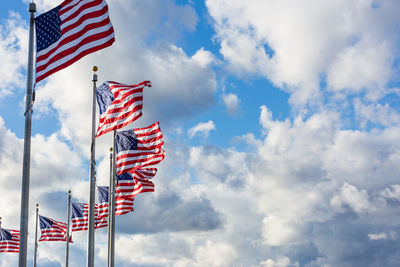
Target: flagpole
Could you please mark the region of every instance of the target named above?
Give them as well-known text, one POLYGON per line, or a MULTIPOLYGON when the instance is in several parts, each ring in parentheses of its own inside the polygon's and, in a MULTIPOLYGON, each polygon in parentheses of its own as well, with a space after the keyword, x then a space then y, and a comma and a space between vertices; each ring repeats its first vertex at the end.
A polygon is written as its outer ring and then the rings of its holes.
POLYGON ((24 146, 23 161, 22 183, 21 198, 20 230, 19 257, 19 267, 26 267, 27 261, 27 246, 28 224, 29 193, 30 167, 31 134, 32 101, 33 70, 33 58, 34 26, 34 14, 36 11, 36 7, 35 3, 30 3, 29 6, 30 17, 29 38, 28 63, 27 70, 27 83, 26 98, 25 121, 24 146))
POLYGON ((33 267, 36 267, 37 255, 37 251, 38 245, 37 236, 38 220, 39 204, 36 204, 36 215, 35 232, 35 237, 34 254, 34 258, 33 267))
POLYGON ((112 151, 112 156, 110 153, 110 175, 109 198, 109 229, 108 252, 108 267, 114 267, 115 257, 115 179, 116 175, 115 170, 115 153, 116 149, 115 144, 116 136, 116 132, 114 129, 113 140, 113 148, 109 150, 112 151))
POLYGON ((108 253, 107 266, 109 267, 110 265, 110 261, 111 235, 111 226, 112 220, 111 201, 112 191, 111 187, 112 181, 112 174, 113 160, 113 152, 112 154, 113 149, 114 148, 110 147, 110 157, 109 155, 110 161, 110 174, 108 200, 108 206, 109 204, 108 211, 109 222, 108 227, 108 253))
POLYGON ((95 204, 95 191, 96 187, 95 180, 95 135, 96 103, 96 90, 97 74, 95 73, 98 69, 97 66, 93 66, 93 70, 94 72, 92 81, 93 83, 92 111, 92 130, 91 147, 90 170, 90 188, 89 211, 88 234, 88 239, 87 262, 87 267, 94 267, 94 241, 95 237, 94 232, 94 226, 95 204))
POLYGON ((68 196, 67 213, 67 228, 66 245, 66 263, 65 267, 68 267, 69 259, 69 250, 70 228, 70 214, 71 196, 71 190, 68 191, 68 196))

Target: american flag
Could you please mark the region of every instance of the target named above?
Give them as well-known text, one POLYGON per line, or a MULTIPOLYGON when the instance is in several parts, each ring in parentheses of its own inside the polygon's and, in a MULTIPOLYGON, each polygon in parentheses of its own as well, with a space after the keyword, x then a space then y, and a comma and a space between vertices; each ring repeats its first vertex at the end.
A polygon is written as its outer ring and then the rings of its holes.
POLYGON ((36 83, 54 73, 69 66, 83 57, 89 54, 109 46, 115 41, 113 27, 110 21, 108 13, 108 6, 104 0, 65 0, 60 5, 49 11, 35 18, 37 48, 36 63, 36 83))
POLYGON ((116 193, 134 198, 138 194, 146 192, 154 192, 154 184, 152 181, 148 180, 156 175, 157 169, 155 168, 142 168, 138 169, 132 174, 128 172, 118 176, 118 185, 116 193))
POLYGON ((109 197, 108 199, 109 191, 108 193, 109 190, 107 186, 97 186, 98 190, 98 204, 96 204, 96 208, 98 213, 98 217, 102 218, 103 217, 107 217, 108 215, 108 207, 109 197))
MULTIPOLYGON (((53 219, 42 216, 39 215, 41 234, 39 241, 66 241, 67 235, 67 224, 65 223, 54 220, 53 219)), ((69 241, 72 242, 72 240, 69 241)))
MULTIPOLYGON (((88 230, 88 222, 89 218, 88 216, 89 206, 88 204, 80 203, 72 203, 72 232, 77 231, 88 230)), ((108 226, 107 219, 106 217, 99 217, 98 214, 97 208, 96 206, 95 213, 95 229, 103 228, 108 226)))
POLYGON ((118 132, 116 136, 116 145, 117 155, 116 166, 117 174, 120 175, 126 172, 134 172, 135 170, 143 167, 160 163, 165 157, 165 152, 163 148, 164 143, 163 139, 163 135, 159 127, 159 122, 157 122, 145 128, 138 128, 131 130, 118 132))
POLYGON ((143 88, 146 86, 151 87, 151 81, 144 81, 138 84, 132 85, 127 85, 110 81, 104 83, 97 88, 97 101, 99 106, 100 114, 99 124, 96 137, 98 137, 108 132, 119 129, 133 122, 142 116, 143 94, 143 88))
MULTIPOLYGON (((119 189, 119 184, 117 187, 116 185, 115 206, 115 214, 116 216, 125 214, 133 211, 133 204, 134 200, 133 197, 128 196, 124 195, 118 193, 119 189)), ((103 204, 106 204, 107 210, 107 215, 105 216, 108 216, 108 203, 109 195, 108 186, 98 186, 99 196, 101 195, 105 196, 101 199, 105 202, 103 204), (99 193, 101 189, 102 193, 99 193)), ((98 203, 100 205, 103 203, 98 203)), ((99 197, 99 202, 100 202, 100 198, 99 197)))
POLYGON ((6 229, 0 228, 0 253, 3 252, 14 252, 18 253, 19 251, 20 231, 16 230, 6 229))

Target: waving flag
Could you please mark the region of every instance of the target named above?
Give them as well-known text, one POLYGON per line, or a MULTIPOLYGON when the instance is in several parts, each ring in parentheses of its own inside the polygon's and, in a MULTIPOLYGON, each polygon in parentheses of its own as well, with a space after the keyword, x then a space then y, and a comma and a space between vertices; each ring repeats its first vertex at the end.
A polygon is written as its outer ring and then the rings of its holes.
POLYGON ((135 170, 143 167, 160 163, 165 157, 165 152, 163 148, 164 143, 163 139, 163 135, 159 127, 159 122, 157 122, 145 128, 139 128, 131 130, 118 132, 116 136, 116 143, 117 155, 116 166, 117 174, 120 175, 126 172, 134 172, 135 170))
MULTIPOLYGON (((88 214, 89 206, 88 204, 80 203, 72 203, 72 230, 73 232, 77 231, 88 230, 88 214)), ((95 229, 104 228, 102 227, 107 227, 108 225, 106 217, 99 217, 98 215, 97 206, 95 209, 95 229)))
MULTIPOLYGON (((39 241, 66 241, 67 235, 67 224, 62 222, 61 222, 39 215, 41 234, 39 241)), ((72 243, 72 240, 68 241, 72 243)))
POLYGON ((157 169, 155 168, 142 168, 136 170, 133 174, 129 173, 124 173, 118 176, 117 175, 118 181, 118 186, 116 190, 116 194, 118 194, 134 198, 138 194, 146 192, 154 192, 154 184, 152 181, 148 180, 156 175, 157 169))
POLYGON ((99 124, 96 137, 98 137, 108 132, 119 129, 133 122, 142 116, 143 94, 143 88, 146 86, 151 87, 151 81, 144 81, 136 85, 127 85, 115 82, 106 82, 97 88, 96 94, 100 112, 99 124))
MULTIPOLYGON (((133 205, 134 199, 131 197, 126 196, 118 193, 119 189, 119 185, 117 186, 116 186, 115 207, 115 214, 116 216, 125 214, 133 211, 133 205)), ((108 186, 98 186, 99 196, 102 195, 102 200, 105 202, 97 204, 99 205, 106 204, 107 210, 107 214, 104 216, 108 216, 108 201, 109 197, 108 186), (102 193, 99 192, 102 191, 102 193)), ((99 197, 99 201, 100 203, 100 199, 99 197)))
POLYGON ((108 16, 108 6, 104 0, 65 0, 57 7, 35 18, 36 36, 37 43, 36 68, 36 83, 44 79, 50 75, 60 70, 65 68, 87 55, 111 45, 115 41, 113 27, 108 16))
POLYGON ((107 217, 108 215, 109 209, 108 211, 109 204, 108 206, 109 198, 109 190, 107 186, 97 186, 98 192, 98 204, 96 204, 96 208, 98 213, 98 217, 100 218, 107 217))
POLYGON ((14 252, 18 253, 19 251, 20 231, 16 230, 6 229, 0 228, 0 253, 3 252, 14 252))

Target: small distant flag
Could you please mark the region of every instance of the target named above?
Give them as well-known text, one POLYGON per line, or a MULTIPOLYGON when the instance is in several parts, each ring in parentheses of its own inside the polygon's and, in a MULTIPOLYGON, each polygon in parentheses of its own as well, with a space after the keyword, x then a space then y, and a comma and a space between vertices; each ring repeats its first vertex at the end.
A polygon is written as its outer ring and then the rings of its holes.
MULTIPOLYGON (((117 186, 116 186, 115 207, 115 214, 116 216, 125 214, 133 211, 133 204, 134 200, 133 197, 129 197, 118 193, 119 189, 119 185, 117 186)), ((100 200, 100 197, 98 202, 102 201, 106 201, 97 205, 105 204, 106 202, 107 207, 107 215, 105 216, 108 216, 108 201, 109 197, 108 192, 108 186, 98 186, 99 196, 101 195, 105 196, 100 200), (99 192, 102 191, 102 193, 99 192)))
POLYGON ((36 56, 36 83, 54 73, 69 66, 86 55, 95 52, 111 45, 115 41, 113 27, 110 21, 108 13, 108 6, 104 0, 65 0, 60 5, 49 11, 40 15, 35 18, 37 55, 36 56))
MULTIPOLYGON (((66 241, 67 235, 67 224, 65 223, 54 220, 53 219, 42 216, 39 215, 40 226, 41 232, 41 236, 38 242, 43 241, 66 241)), ((72 240, 68 241, 72 243, 72 240)))
POLYGON ((143 96, 143 88, 146 86, 151 87, 151 81, 144 81, 138 84, 132 85, 128 85, 110 81, 104 83, 97 88, 96 94, 100 112, 99 126, 98 127, 96 137, 98 137, 113 130, 117 130, 133 122, 142 116, 143 96))
POLYGON ((132 174, 128 172, 117 176, 118 181, 118 185, 116 193, 134 198, 138 194, 146 192, 154 192, 154 183, 148 179, 150 179, 156 175, 157 169, 155 168, 142 168, 138 169, 132 174))
POLYGON ((18 253, 19 252, 20 232, 21 231, 16 230, 6 229, 0 228, 0 253, 5 252, 14 252, 18 253))
POLYGON ((160 163, 165 157, 165 152, 163 149, 164 142, 162 133, 159 126, 159 122, 157 122, 145 128, 137 128, 132 130, 117 132, 116 139, 116 145, 117 155, 116 166, 117 174, 120 175, 126 172, 133 172, 138 169, 143 167, 160 163))
POLYGON ((88 211, 85 212, 85 204, 83 203, 72 203, 71 208, 72 213, 72 217, 71 221, 72 223, 72 227, 71 227, 73 232, 76 231, 87 230, 88 228, 88 211))
POLYGON ((98 213, 98 217, 100 218, 107 217, 108 215, 109 209, 108 211, 109 204, 108 206, 109 198, 109 194, 108 190, 109 190, 107 186, 97 186, 98 190, 98 203, 96 204, 96 208, 98 213))
MULTIPOLYGON (((80 203, 72 203, 71 207, 72 213, 72 218, 71 223, 72 221, 72 227, 71 227, 73 232, 77 231, 88 230, 88 221, 89 219, 88 214, 89 210, 89 206, 88 204, 80 203)), ((95 229, 103 228, 108 226, 107 219, 106 217, 99 217, 97 207, 95 209, 95 229)))

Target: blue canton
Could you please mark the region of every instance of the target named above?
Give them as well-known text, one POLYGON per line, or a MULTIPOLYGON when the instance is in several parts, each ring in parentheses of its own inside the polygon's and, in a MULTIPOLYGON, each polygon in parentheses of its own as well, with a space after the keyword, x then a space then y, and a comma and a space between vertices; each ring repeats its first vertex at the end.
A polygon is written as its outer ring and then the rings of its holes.
POLYGON ((99 203, 104 203, 109 201, 108 198, 108 186, 98 186, 98 199, 99 203))
POLYGON ((108 106, 111 105, 114 99, 113 95, 109 88, 107 81, 97 88, 96 92, 97 102, 100 110, 100 114, 101 114, 106 111, 108 106))
POLYGON ((49 219, 45 217, 41 216, 39 216, 40 218, 40 229, 52 228, 53 222, 49 219))
POLYGON ((4 229, 0 229, 0 240, 2 241, 7 240, 11 240, 12 238, 12 234, 8 231, 4 229))
POLYGON ((117 132, 116 139, 116 143, 117 153, 124 151, 135 150, 137 150, 137 139, 136 134, 132 131, 134 130, 127 130, 129 131, 125 131, 117 132))
POLYGON ((72 218, 83 218, 84 216, 84 204, 82 203, 72 203, 72 218))
POLYGON ((61 38, 61 20, 58 14, 62 6, 59 6, 35 18, 36 37, 37 43, 37 52, 47 48, 61 38))
POLYGON ((128 172, 127 172, 125 173, 124 173, 120 175, 117 176, 117 180, 133 180, 133 179, 132 175, 128 172))

